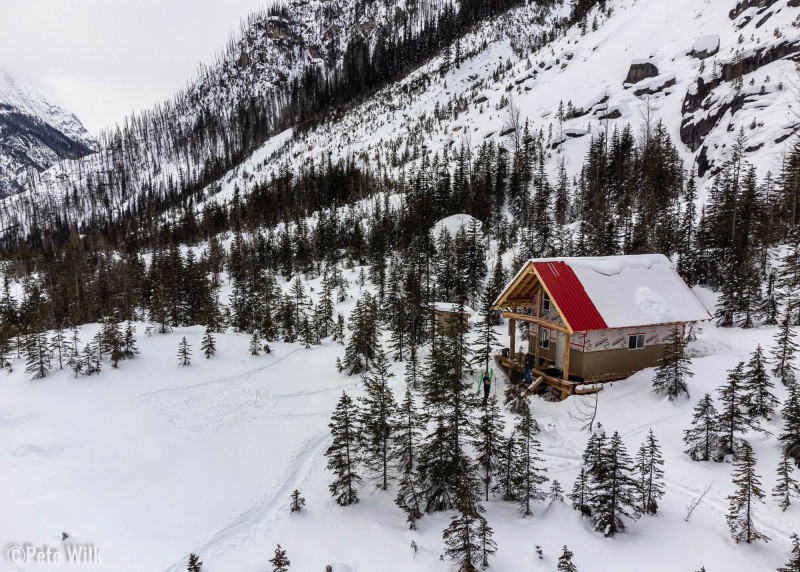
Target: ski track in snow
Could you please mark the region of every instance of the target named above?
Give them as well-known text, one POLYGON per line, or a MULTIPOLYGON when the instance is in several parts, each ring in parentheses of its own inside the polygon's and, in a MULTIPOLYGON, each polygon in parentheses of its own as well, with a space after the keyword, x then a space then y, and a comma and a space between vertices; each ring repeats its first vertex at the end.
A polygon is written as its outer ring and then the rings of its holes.
MULTIPOLYGON (((323 452, 330 439, 329 432, 325 430, 305 439, 295 450, 282 476, 278 479, 271 490, 259 500, 252 503, 250 507, 233 517, 209 538, 202 542, 193 552, 215 556, 221 556, 238 546, 247 544, 272 529, 276 523, 288 516, 288 503, 292 491, 301 488, 311 475, 318 471, 323 452)), ((178 572, 184 570, 188 554, 167 568, 167 572, 178 572)))
MULTIPOLYGON (((296 398, 329 391, 338 391, 350 387, 352 383, 335 385, 321 390, 301 391, 287 393, 275 392, 263 386, 264 379, 258 379, 258 375, 289 358, 303 348, 296 348, 268 364, 234 376, 204 382, 186 387, 171 388, 144 393, 139 397, 143 402, 154 409, 157 414, 176 427, 195 432, 200 431, 208 434, 223 428, 269 415, 276 409, 282 399, 296 398)), ((328 411, 319 413, 327 415, 328 411)), ((300 414, 305 417, 311 414, 300 414)))

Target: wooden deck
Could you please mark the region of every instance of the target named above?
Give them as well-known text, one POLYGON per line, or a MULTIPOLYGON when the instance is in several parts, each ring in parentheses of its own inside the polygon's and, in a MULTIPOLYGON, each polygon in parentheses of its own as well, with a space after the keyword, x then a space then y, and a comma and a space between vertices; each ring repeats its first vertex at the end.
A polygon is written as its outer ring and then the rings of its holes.
MULTIPOLYGON (((536 368, 531 368, 532 378, 537 380, 536 387, 533 391, 540 386, 539 377, 543 383, 560 391, 563 398, 573 395, 585 395, 600 392, 603 388, 603 384, 628 377, 631 374, 609 374, 583 380, 565 380, 536 368)), ((496 359, 498 363, 509 371, 524 372, 525 366, 524 355, 513 358, 497 354, 496 359)), ((530 390, 526 390, 526 395, 530 390)))

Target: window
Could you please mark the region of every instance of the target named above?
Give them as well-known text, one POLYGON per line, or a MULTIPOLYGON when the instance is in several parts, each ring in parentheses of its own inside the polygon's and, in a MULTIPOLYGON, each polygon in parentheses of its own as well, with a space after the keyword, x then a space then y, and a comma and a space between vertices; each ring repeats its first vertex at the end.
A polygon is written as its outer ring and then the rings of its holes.
POLYGON ((641 349, 645 347, 645 334, 634 334, 628 336, 628 350, 637 349, 641 349))
POLYGON ((548 314, 550 312, 551 308, 551 301, 549 297, 546 293, 543 293, 542 313, 544 314, 548 314))
POLYGON ((548 328, 540 328, 540 335, 539 344, 541 348, 545 349, 549 349, 550 331, 548 328))

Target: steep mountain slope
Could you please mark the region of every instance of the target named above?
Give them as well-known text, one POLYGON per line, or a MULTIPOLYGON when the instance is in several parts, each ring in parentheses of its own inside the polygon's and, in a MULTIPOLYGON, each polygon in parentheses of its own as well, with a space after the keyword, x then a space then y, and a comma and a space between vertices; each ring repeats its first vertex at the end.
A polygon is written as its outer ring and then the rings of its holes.
POLYGON ((257 164, 248 163, 246 179, 234 171, 206 192, 211 198, 218 189, 248 188, 272 177, 275 163, 297 164, 326 157, 354 157, 366 167, 391 165, 395 176, 412 169, 424 154, 451 152, 464 141, 473 150, 490 138, 507 147, 513 145, 509 110, 518 109, 517 125, 529 121, 532 133, 541 132, 546 139, 548 168, 553 175, 563 157, 570 175, 578 175, 591 134, 630 124, 637 130, 662 122, 680 149, 687 170, 694 164, 706 185, 727 156, 738 130, 744 129, 748 160, 755 164, 760 176, 778 172, 798 126, 795 111, 796 60, 800 54, 799 5, 793 0, 753 2, 721 2, 608 0, 605 10, 595 9, 590 15, 585 33, 578 24, 538 50, 533 39, 546 32, 556 18, 544 25, 535 23, 530 7, 515 8, 498 21, 464 37, 461 48, 476 54, 455 67, 440 56, 343 116, 288 140, 282 150, 257 164))
POLYGON ((64 162, 31 183, 26 194, 0 206, 0 227, 26 232, 37 220, 37 228, 54 229, 66 223, 78 225, 118 219, 126 213, 160 212, 181 204, 195 192, 245 160, 268 136, 331 111, 333 104, 345 105, 356 96, 399 76, 473 22, 519 2, 511 0, 489 3, 463 0, 454 4, 412 3, 402 0, 315 2, 295 0, 286 5, 277 5, 248 17, 238 36, 223 50, 217 62, 200 70, 199 77, 173 99, 125 120, 124 124, 101 134, 98 153, 77 162, 64 162))
POLYGON ((42 96, 31 91, 4 70, 0 69, 0 198, 21 191, 30 170, 37 172, 43 171, 62 159, 76 159, 92 153, 96 143, 76 116, 50 103, 42 96))

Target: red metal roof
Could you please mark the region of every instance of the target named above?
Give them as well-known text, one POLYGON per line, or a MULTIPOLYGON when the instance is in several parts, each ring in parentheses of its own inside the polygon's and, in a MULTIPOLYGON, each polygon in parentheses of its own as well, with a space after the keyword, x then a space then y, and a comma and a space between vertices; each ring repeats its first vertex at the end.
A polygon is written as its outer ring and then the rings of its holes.
POLYGON ((533 262, 535 269, 554 302, 573 331, 582 331, 608 329, 608 326, 571 267, 562 261, 551 261, 547 262, 533 262))

